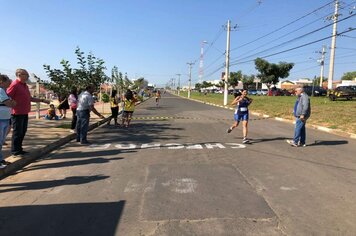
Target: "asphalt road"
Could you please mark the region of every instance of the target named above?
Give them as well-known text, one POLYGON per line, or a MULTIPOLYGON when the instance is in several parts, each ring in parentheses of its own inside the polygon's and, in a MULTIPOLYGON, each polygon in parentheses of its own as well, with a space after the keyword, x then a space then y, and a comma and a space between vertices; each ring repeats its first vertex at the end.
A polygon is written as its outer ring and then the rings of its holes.
POLYGON ((251 116, 249 136, 252 144, 242 145, 242 131, 240 126, 228 135, 225 131, 233 121, 232 111, 164 94, 157 108, 153 98, 138 106, 134 114, 136 118, 129 129, 104 125, 90 133, 89 138, 95 145, 82 146, 75 142, 71 142, 46 158, 30 165, 21 172, 0 181, 0 235, 203 235, 356 235, 356 141, 311 129, 307 130, 307 147, 295 148, 288 145, 285 141, 293 136, 293 124, 267 119, 261 119, 251 116))

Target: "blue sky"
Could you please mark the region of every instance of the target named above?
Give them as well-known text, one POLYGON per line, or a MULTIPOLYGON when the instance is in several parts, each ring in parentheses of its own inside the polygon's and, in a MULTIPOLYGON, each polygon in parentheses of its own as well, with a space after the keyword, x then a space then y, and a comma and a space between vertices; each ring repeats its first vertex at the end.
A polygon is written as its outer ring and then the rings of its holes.
MULTIPOLYGON (((0 0, 1 11, 0 20, 0 72, 12 76, 17 68, 25 68, 41 77, 46 78, 42 65, 48 64, 55 68, 60 68, 59 62, 63 59, 69 60, 75 68, 76 60, 74 52, 78 45, 86 54, 91 51, 94 55, 101 58, 106 62, 107 74, 111 75, 111 68, 116 65, 122 73, 127 72, 130 79, 143 77, 151 83, 164 85, 172 78, 176 78, 178 73, 182 74, 181 79, 183 86, 188 80, 188 62, 196 62, 192 71, 193 83, 198 81, 200 48, 202 40, 206 40, 204 59, 204 80, 219 79, 225 59, 223 55, 226 48, 226 32, 223 27, 229 18, 233 26, 237 25, 236 30, 231 32, 231 71, 242 70, 243 74, 256 74, 253 59, 279 52, 332 35, 331 26, 285 45, 285 42, 332 23, 325 18, 334 12, 334 4, 327 0, 263 0, 259 1, 251 0, 193 0, 149 0, 64 0, 60 1, 48 0, 0 0), (255 42, 251 42, 319 8, 326 6, 296 22, 255 42)), ((266 58, 268 61, 275 62, 283 61, 296 63, 288 79, 293 80, 306 77, 312 78, 320 75, 320 67, 316 60, 321 56, 315 51, 321 51, 322 45, 327 45, 324 76, 328 76, 331 38, 327 40, 274 56, 266 58)), ((337 38, 337 44, 334 79, 338 80, 346 72, 356 70, 356 30, 337 38)), ((349 10, 356 5, 355 0, 344 0, 341 5, 341 19, 349 16, 349 10)), ((338 33, 356 25, 356 16, 338 23, 338 33)))

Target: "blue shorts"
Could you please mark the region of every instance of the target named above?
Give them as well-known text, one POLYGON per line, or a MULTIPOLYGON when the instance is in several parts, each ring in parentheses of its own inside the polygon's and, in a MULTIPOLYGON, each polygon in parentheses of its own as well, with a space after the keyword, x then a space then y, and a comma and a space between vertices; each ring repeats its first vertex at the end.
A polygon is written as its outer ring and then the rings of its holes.
POLYGON ((234 117, 235 121, 239 121, 238 122, 242 120, 244 121, 248 121, 249 119, 249 113, 245 113, 237 114, 239 113, 235 114, 234 113, 234 117))

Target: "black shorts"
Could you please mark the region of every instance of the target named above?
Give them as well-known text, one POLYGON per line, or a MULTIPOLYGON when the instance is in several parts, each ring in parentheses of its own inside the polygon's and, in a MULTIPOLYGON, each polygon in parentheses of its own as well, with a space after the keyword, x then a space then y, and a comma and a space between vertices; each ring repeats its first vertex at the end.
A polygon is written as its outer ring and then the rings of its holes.
POLYGON ((61 109, 66 110, 70 108, 68 102, 68 100, 66 99, 60 103, 57 108, 57 109, 61 109))
POLYGON ((111 107, 112 117, 113 118, 117 118, 118 116, 118 107, 111 107))

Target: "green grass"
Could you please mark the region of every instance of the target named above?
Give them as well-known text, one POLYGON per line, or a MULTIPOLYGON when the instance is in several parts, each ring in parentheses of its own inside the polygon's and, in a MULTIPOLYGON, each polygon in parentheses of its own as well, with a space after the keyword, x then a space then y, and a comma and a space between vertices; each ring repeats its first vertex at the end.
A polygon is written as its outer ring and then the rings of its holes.
MULTIPOLYGON (((339 129, 347 132, 356 134, 356 101, 347 101, 345 100, 331 101, 326 97, 311 97, 311 105, 312 113, 308 123, 311 124, 323 126, 333 129, 339 129)), ((274 117, 281 117, 287 119, 293 120, 293 108, 295 101, 295 96, 248 96, 253 99, 253 103, 251 104, 250 109, 252 112, 256 112, 268 115, 274 117)), ((223 94, 209 94, 205 95, 197 92, 191 92, 191 98, 216 104, 223 105, 223 94)), ((228 100, 228 105, 233 99, 233 95, 229 95, 228 100)), ((181 96, 187 97, 187 92, 181 92, 181 96)))

